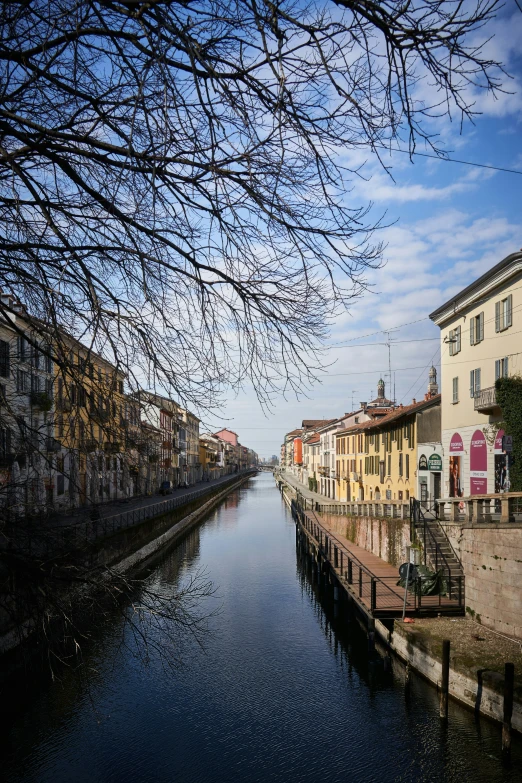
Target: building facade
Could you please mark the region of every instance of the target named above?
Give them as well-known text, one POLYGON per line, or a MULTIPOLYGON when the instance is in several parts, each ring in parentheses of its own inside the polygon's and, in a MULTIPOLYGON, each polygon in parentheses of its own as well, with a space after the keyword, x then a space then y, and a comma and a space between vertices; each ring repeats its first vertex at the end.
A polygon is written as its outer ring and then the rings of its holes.
POLYGON ((520 330, 522 297, 520 293, 522 274, 522 251, 510 255, 429 315, 440 328, 441 349, 443 481, 442 492, 443 497, 470 496, 503 491, 509 488, 507 456, 502 451, 502 433, 499 429, 501 412, 496 400, 494 381, 499 377, 522 373, 520 330))

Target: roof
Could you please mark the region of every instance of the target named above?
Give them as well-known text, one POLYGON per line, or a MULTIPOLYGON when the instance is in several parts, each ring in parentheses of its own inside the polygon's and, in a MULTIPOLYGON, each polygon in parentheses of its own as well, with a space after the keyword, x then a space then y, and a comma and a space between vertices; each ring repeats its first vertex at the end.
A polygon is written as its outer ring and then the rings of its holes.
POLYGON ((306 441, 307 445, 312 445, 316 443, 320 442, 320 437, 321 437, 319 433, 317 433, 313 435, 306 441))
POLYGON ((357 432, 374 429, 379 430, 396 421, 415 413, 421 412, 423 410, 440 404, 441 399, 441 395, 439 394, 431 398, 410 404, 410 405, 397 408, 382 418, 375 420, 370 420, 346 429, 341 434, 345 434, 348 432, 357 432))
POLYGON ((302 434, 303 430, 301 429, 297 429, 285 434, 285 438, 296 437, 302 434))
POLYGON ((435 320, 438 316, 442 315, 444 311, 453 305, 455 310, 459 309, 459 300, 464 299, 476 289, 479 289, 483 284, 487 283, 490 278, 494 278, 499 273, 508 268, 515 262, 522 262, 522 250, 511 254, 474 281, 428 315, 431 320, 435 320))
POLYGON ((337 419, 322 419, 318 420, 302 420, 302 427, 307 429, 311 428, 320 427, 331 423, 337 419))

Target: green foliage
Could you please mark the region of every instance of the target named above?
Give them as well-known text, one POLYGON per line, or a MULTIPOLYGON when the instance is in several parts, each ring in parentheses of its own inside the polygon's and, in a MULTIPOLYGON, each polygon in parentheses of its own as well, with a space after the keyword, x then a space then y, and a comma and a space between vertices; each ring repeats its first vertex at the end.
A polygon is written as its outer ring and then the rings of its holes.
POLYGON ((502 411, 503 419, 502 426, 506 434, 513 436, 513 464, 510 470, 510 491, 522 491, 522 377, 518 376, 507 377, 499 378, 495 384, 497 401, 502 411))

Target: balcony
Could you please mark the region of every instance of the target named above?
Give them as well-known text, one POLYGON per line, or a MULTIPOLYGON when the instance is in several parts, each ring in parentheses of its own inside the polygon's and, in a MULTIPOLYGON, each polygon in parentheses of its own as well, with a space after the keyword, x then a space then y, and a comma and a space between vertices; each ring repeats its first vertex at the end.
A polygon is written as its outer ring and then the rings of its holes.
POLYGON ((98 450, 101 446, 97 440, 93 439, 85 439, 80 442, 80 449, 88 453, 92 453, 98 450))
POLYGON ((30 401, 32 406, 42 411, 50 411, 53 405, 53 401, 51 397, 45 392, 31 392, 30 397, 30 401))
POLYGON ((68 412, 72 411, 72 404, 69 398, 59 397, 56 400, 56 407, 57 411, 68 412))
POLYGON ((474 410, 484 414, 490 414, 496 412, 500 409, 496 399, 496 390, 495 385, 475 392, 474 397, 474 410))
POLYGON ((45 451, 48 453, 55 453, 61 451, 61 442, 56 439, 52 437, 47 437, 45 443, 45 451))

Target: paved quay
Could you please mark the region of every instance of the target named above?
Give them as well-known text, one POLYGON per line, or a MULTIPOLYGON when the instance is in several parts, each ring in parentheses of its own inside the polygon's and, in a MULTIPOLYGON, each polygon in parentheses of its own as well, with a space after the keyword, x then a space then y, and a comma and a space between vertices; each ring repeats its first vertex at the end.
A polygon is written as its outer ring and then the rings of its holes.
POLYGON ((213 489, 242 476, 252 471, 244 471, 237 473, 231 474, 206 482, 200 482, 192 486, 174 489, 170 495, 164 497, 158 493, 148 496, 142 496, 112 501, 94 506, 86 506, 68 514, 55 513, 49 518, 53 525, 61 527, 68 527, 91 521, 94 509, 99 513, 98 521, 108 520, 120 515, 126 515, 134 511, 145 510, 154 505, 158 506, 157 515, 161 515, 161 507, 163 503, 167 509, 174 499, 179 500, 186 498, 190 503, 189 497, 196 493, 203 495, 213 489))

